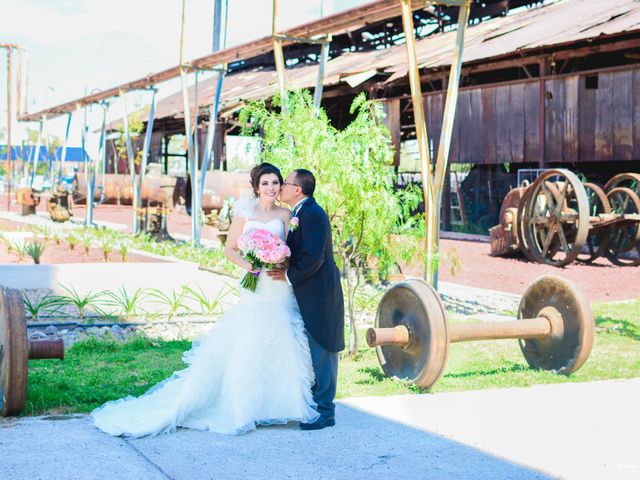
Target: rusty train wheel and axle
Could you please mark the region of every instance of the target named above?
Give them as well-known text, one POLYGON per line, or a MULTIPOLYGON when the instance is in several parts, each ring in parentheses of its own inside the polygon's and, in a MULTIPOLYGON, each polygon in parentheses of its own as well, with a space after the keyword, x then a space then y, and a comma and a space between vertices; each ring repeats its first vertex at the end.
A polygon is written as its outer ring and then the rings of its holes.
MULTIPOLYGON (((631 188, 618 186, 613 188, 607 193, 607 197, 611 205, 611 209, 613 213, 619 216, 622 220, 618 226, 610 231, 606 249, 604 250, 604 254, 611 263, 620 266, 635 266, 640 265, 640 196, 631 188)), ((633 174, 621 174, 624 176, 633 174)), ((640 190, 640 182, 637 188, 640 190)))
POLYGON ((525 204, 518 210, 518 226, 521 230, 519 234, 527 256, 539 262, 558 267, 569 264, 576 259, 587 239, 589 230, 589 204, 585 190, 577 176, 567 169, 554 169, 543 172, 529 188, 523 199, 525 204))
POLYGON ((24 408, 27 394, 28 366, 28 359, 64 359, 64 345, 62 339, 52 340, 28 341, 26 322, 23 299, 19 291, 0 288, 0 416, 8 416, 17 415, 24 408))
POLYGON ((368 329, 366 338, 369 347, 375 347, 380 364, 386 375, 410 380, 421 387, 428 388, 435 384, 444 373, 448 356, 450 343, 497 339, 518 339, 525 359, 532 368, 548 370, 567 375, 580 368, 589 356, 592 347, 595 327, 593 317, 588 302, 572 283, 559 277, 547 275, 536 280, 526 290, 520 303, 517 319, 505 322, 449 324, 443 304, 434 289, 421 280, 410 280, 398 283, 387 291, 381 300, 377 314, 375 328, 368 329))

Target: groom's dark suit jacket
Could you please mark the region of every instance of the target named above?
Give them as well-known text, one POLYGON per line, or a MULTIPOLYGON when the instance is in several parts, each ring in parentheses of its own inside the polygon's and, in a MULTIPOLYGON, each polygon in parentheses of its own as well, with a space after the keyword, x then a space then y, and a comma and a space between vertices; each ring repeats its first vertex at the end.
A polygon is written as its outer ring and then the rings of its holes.
POLYGON ((287 275, 292 285, 306 329, 316 342, 329 352, 339 352, 345 348, 344 331, 344 304, 339 272, 333 257, 331 226, 325 211, 317 204, 314 198, 310 197, 301 206, 297 214, 299 225, 295 230, 289 232, 287 243, 291 250, 291 256, 287 275))

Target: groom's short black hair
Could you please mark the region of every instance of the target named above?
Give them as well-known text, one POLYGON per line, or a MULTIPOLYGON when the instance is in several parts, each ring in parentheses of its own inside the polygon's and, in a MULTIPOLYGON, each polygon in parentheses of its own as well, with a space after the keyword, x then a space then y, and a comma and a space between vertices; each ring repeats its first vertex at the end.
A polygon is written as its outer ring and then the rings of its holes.
POLYGON ((296 176, 296 180, 299 185, 301 189, 303 194, 307 196, 313 196, 315 190, 316 182, 314 175, 309 170, 303 169, 295 169, 294 172, 296 176))

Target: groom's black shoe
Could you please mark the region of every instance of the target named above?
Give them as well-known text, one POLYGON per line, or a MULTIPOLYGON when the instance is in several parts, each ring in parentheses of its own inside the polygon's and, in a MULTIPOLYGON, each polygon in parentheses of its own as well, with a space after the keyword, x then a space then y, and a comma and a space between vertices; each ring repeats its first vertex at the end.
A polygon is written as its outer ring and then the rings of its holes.
POLYGON ((324 416, 320 416, 315 422, 311 423, 300 423, 300 429, 305 430, 316 430, 323 429, 327 427, 334 426, 335 424, 335 417, 331 416, 332 417, 324 416))

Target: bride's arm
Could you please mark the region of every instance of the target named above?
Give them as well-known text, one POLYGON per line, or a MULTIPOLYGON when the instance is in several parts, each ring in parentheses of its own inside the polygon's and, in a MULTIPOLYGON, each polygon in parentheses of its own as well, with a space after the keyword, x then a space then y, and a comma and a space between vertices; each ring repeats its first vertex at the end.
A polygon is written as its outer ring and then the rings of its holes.
POLYGON ((256 271, 252 268, 252 264, 243 258, 238 249, 237 243, 238 239, 242 232, 245 221, 244 217, 237 216, 233 219, 229 229, 224 251, 225 255, 229 260, 243 269, 253 272, 256 271))
POLYGON ((289 231, 289 227, 291 215, 291 211, 289 209, 283 208, 281 213, 281 217, 284 225, 284 238, 286 241, 289 231))

